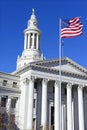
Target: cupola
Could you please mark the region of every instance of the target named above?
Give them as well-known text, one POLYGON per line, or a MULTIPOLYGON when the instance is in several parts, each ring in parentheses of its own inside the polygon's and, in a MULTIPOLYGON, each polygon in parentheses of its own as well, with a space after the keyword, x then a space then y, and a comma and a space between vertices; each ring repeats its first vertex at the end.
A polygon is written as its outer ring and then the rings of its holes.
POLYGON ((28 63, 37 61, 42 60, 43 60, 43 57, 40 52, 40 42, 41 32, 38 28, 38 23, 37 18, 36 18, 34 9, 32 9, 32 14, 29 20, 28 21, 27 27, 24 31, 24 49, 22 53, 22 55, 20 58, 18 55, 17 64, 17 69, 18 69, 28 63))

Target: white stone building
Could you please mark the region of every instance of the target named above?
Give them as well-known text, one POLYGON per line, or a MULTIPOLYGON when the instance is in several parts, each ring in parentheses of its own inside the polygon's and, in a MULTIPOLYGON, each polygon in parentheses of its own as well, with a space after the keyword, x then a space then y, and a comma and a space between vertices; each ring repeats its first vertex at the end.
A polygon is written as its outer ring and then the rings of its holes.
POLYGON ((62 129, 60 130, 87 130, 87 69, 84 68, 70 59, 66 57, 62 59, 62 67, 61 90, 61 111, 59 106, 60 102, 59 89, 59 59, 47 60, 41 55, 40 50, 40 40, 41 32, 38 28, 38 23, 33 9, 31 17, 28 22, 27 28, 24 32, 24 49, 22 55, 19 57, 18 55, 17 64, 17 68, 14 72, 10 74, 4 73, 0 73, 0 130, 19 130, 17 129, 24 130, 59 130, 60 120, 59 116, 61 112, 61 124, 62 129))

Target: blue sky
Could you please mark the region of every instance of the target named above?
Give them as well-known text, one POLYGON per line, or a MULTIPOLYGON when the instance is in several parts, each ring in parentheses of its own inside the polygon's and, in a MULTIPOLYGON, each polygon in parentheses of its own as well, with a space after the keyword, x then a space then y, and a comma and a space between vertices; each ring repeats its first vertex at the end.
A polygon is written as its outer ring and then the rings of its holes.
POLYGON ((75 38, 70 38, 64 39, 63 56, 64 56, 68 57, 84 67, 87 68, 87 1, 85 0, 58 0, 0 0, 0 71, 3 72, 11 72, 15 70, 16 68, 16 64, 17 56, 21 54, 23 50, 24 44, 24 29, 26 29, 28 20, 29 19, 32 12, 32 8, 36 9, 35 10, 35 12, 38 22, 38 26, 42 33, 40 44, 41 46, 41 52, 46 58, 47 59, 54 59, 58 58, 59 54, 58 55, 59 51, 58 49, 59 45, 59 18, 62 17, 62 19, 70 19, 74 17, 81 16, 81 21, 83 24, 83 35, 80 36, 75 38))

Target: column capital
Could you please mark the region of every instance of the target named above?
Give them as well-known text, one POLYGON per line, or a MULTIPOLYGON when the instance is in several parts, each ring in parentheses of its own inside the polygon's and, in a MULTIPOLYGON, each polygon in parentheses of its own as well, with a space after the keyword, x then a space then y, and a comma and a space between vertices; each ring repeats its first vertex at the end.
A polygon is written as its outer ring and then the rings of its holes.
POLYGON ((72 82, 68 82, 66 86, 68 88, 72 88, 73 84, 72 82))
POLYGON ((30 76, 30 77, 23 79, 23 83, 25 84, 29 84, 29 81, 33 81, 34 82, 36 78, 34 76, 30 76))
POLYGON ((43 78, 42 83, 47 84, 49 80, 50 79, 43 78))
POLYGON ((30 79, 26 78, 24 79, 23 80, 24 85, 25 84, 29 84, 29 80, 30 79))
POLYGON ((35 76, 30 76, 29 79, 29 81, 33 81, 34 82, 36 78, 35 76))
POLYGON ((79 84, 78 87, 78 89, 83 89, 84 87, 84 85, 83 84, 79 84))
POLYGON ((54 82, 55 86, 57 86, 55 85, 59 86, 59 80, 55 80, 55 84, 54 82))

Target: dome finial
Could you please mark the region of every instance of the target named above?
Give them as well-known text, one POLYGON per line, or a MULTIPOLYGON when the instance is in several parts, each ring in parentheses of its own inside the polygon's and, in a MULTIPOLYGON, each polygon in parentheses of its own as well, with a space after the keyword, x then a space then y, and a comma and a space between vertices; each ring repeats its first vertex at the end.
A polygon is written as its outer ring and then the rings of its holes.
POLYGON ((32 15, 36 14, 35 13, 34 7, 32 10, 32 15))

